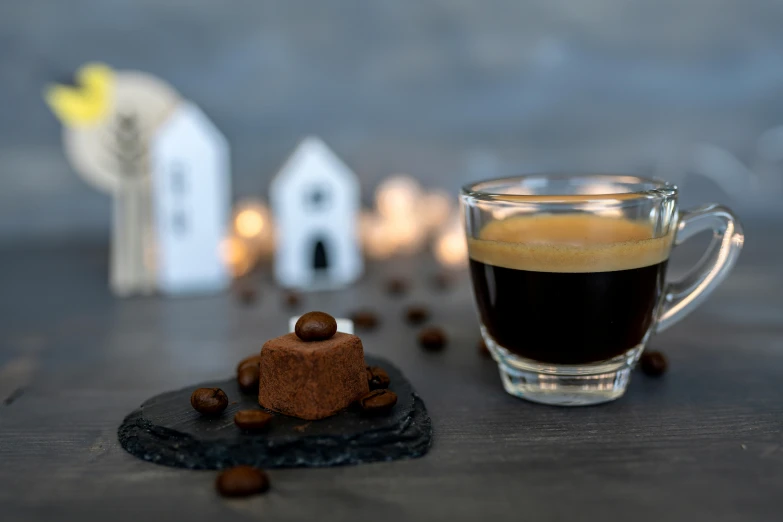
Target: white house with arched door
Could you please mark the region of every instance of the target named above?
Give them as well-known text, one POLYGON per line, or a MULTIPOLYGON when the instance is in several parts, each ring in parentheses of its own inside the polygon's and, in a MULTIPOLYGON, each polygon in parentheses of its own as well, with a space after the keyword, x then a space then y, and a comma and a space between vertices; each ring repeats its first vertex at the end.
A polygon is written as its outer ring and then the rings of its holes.
POLYGON ((270 197, 276 228, 275 277, 281 286, 305 290, 317 290, 340 287, 356 281, 362 274, 363 264, 358 237, 357 222, 360 205, 360 189, 357 177, 319 138, 304 139, 271 183, 270 197))

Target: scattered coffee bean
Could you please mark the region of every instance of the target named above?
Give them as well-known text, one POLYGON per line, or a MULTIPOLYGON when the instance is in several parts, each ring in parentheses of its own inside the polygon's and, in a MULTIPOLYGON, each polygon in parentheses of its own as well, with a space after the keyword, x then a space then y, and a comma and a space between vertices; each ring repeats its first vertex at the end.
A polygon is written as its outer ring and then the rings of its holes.
POLYGON ((319 341, 330 339, 337 331, 337 324, 335 319, 330 315, 323 312, 314 311, 302 315, 298 320, 295 326, 295 333, 301 340, 306 342, 319 341))
POLYGON ((204 415, 218 415, 224 411, 228 404, 228 398, 224 391, 219 388, 199 388, 192 393, 191 398, 191 405, 195 410, 204 415))
POLYGON ((438 290, 446 290, 450 288, 453 284, 453 276, 445 272, 440 272, 433 275, 431 281, 434 288, 438 290))
POLYGON ((491 354, 487 346, 485 341, 482 339, 480 339, 477 344, 477 347, 480 355, 486 357, 491 357, 491 354))
POLYGON ((439 351, 443 349, 447 342, 447 337, 445 333, 441 328, 435 327, 431 327, 421 330, 418 337, 420 345, 425 349, 429 351, 439 351))
POLYGON ((656 351, 644 351, 640 359, 640 366, 642 370, 646 375, 655 377, 663 375, 667 371, 668 365, 667 359, 663 353, 656 351))
POLYGON ((285 305, 289 308, 294 308, 298 307, 301 301, 300 295, 295 292, 291 291, 286 293, 284 297, 284 301, 285 305))
POLYGON ((265 428, 273 418, 273 415, 261 410, 239 410, 234 417, 234 422, 239 429, 250 431, 259 431, 265 428))
POLYGON ((387 373, 381 367, 371 367, 367 366, 367 377, 370 390, 383 389, 388 388, 390 384, 390 379, 387 373))
POLYGON ((259 368, 258 364, 253 364, 251 363, 241 367, 238 372, 237 377, 238 383, 242 391, 248 393, 258 393, 259 387, 259 368))
POLYGON ((241 286, 237 291, 237 295, 241 303, 248 306, 253 304, 256 302, 258 294, 257 290, 255 288, 248 286, 241 286))
POLYGON ((424 322, 430 317, 430 313, 429 309, 424 306, 418 305, 412 305, 407 308, 406 313, 406 317, 407 321, 411 324, 416 325, 420 324, 424 322))
POLYGON ((370 392, 359 400, 359 404, 365 414, 380 415, 389 413, 397 402, 397 396, 395 393, 385 389, 378 389, 370 392))
POLYGON ((369 330, 374 328, 378 325, 379 321, 377 315, 371 311, 365 310, 363 311, 357 311, 351 315, 351 319, 353 322, 355 327, 360 329, 369 330))
POLYGON ((218 476, 216 482, 216 487, 218 491, 222 496, 231 497, 242 497, 262 493, 268 490, 270 485, 268 476, 263 470, 247 466, 239 466, 223 470, 218 476))
POLYGON ((405 279, 399 278, 393 278, 388 280, 386 285, 386 289, 389 294, 395 296, 399 296, 403 295, 407 292, 409 287, 408 283, 405 279))
POLYGON ((247 357, 241 360, 237 366, 237 372, 245 366, 248 365, 253 365, 258 366, 260 362, 260 354, 256 354, 247 357))

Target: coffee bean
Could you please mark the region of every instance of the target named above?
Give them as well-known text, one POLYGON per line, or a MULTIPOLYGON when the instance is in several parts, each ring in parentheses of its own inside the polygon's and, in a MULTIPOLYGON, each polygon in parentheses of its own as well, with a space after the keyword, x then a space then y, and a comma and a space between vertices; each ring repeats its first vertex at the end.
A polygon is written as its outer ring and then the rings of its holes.
POLYGON ((273 415, 261 410, 239 410, 234 417, 234 422, 239 429, 250 431, 259 431, 265 428, 273 418, 273 415))
POLYGON ((387 373, 381 367, 368 367, 366 368, 367 372, 368 383, 371 390, 388 388, 390 384, 390 379, 387 373))
POLYGON ((395 296, 399 296, 403 295, 407 292, 409 287, 408 283, 405 279, 401 278, 392 278, 387 281, 386 285, 386 289, 389 294, 395 296))
POLYGON ((260 355, 255 354, 245 358, 237 365, 237 378, 240 388, 247 393, 258 393, 259 377, 259 369, 260 355))
POLYGON ((411 324, 416 325, 420 324, 424 322, 430 317, 430 313, 429 309, 424 306, 418 305, 413 305, 408 307, 406 311, 406 317, 407 321, 411 324))
POLYGON ((259 389, 259 365, 250 363, 240 368, 237 375, 237 381, 242 391, 248 393, 258 393, 259 389))
POLYGON ((305 314, 299 318, 295 326, 295 333, 301 340, 307 342, 327 340, 333 336, 337 330, 337 324, 335 319, 330 315, 323 312, 314 311, 305 314))
POLYGON ((243 286, 237 290, 237 295, 241 303, 248 306, 253 304, 257 299, 258 294, 255 288, 248 286, 243 286))
POLYGON ((646 375, 656 377, 663 375, 667 371, 668 365, 667 359, 663 353, 656 351, 645 351, 640 358, 640 366, 642 370, 646 375))
POLYGON ((298 307, 301 301, 301 296, 297 293, 292 291, 288 291, 284 297, 284 301, 285 305, 289 308, 294 308, 298 307))
POLYGON ((195 410, 204 415, 218 415, 224 411, 228 404, 228 396, 219 388, 199 388, 192 393, 191 398, 191 405, 195 410))
POLYGON ((262 493, 268 490, 270 486, 268 475, 263 470, 249 466, 238 466, 222 471, 218 476, 216 482, 216 487, 218 491, 222 496, 231 497, 242 497, 262 493))
POLYGON ((367 310, 363 310, 355 312, 351 315, 351 319, 353 322, 355 327, 361 329, 369 330, 374 328, 378 325, 379 321, 377 316, 374 312, 367 310))
POLYGON ((439 351, 443 349, 447 342, 447 337, 445 333, 441 328, 435 327, 424 328, 420 333, 418 338, 420 345, 425 349, 429 351, 439 351))
POLYGON ((487 357, 491 357, 491 354, 487 346, 485 341, 482 339, 480 339, 477 344, 478 351, 481 356, 487 357))
POLYGON ((388 414, 397 402, 397 396, 395 393, 385 389, 378 389, 372 391, 360 399, 359 404, 365 414, 376 415, 388 414))
POLYGON ((260 354, 254 354, 243 359, 238 363, 237 368, 237 372, 245 366, 248 365, 253 365, 258 366, 260 362, 260 354))

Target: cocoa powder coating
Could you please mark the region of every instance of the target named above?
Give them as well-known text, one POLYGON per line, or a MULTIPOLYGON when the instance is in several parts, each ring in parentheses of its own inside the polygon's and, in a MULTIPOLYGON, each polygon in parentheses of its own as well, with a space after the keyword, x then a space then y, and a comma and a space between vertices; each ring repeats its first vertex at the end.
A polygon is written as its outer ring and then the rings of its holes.
POLYGON ((263 407, 287 415, 309 420, 317 420, 336 414, 369 392, 369 388, 361 340, 356 336, 338 332, 328 339, 320 341, 304 342, 293 332, 266 342, 260 354, 260 369, 259 404, 263 407))

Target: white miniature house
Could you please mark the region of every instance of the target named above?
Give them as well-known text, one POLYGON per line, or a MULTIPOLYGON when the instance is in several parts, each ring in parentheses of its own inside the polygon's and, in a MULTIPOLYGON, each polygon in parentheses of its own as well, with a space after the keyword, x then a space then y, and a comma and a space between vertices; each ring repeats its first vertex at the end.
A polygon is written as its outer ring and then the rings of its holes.
POLYGON ((362 275, 363 265, 357 231, 357 221, 360 208, 360 188, 356 175, 319 139, 311 137, 303 140, 271 183, 270 197, 276 229, 275 276, 281 286, 306 290, 318 290, 343 287, 357 280, 362 275))

